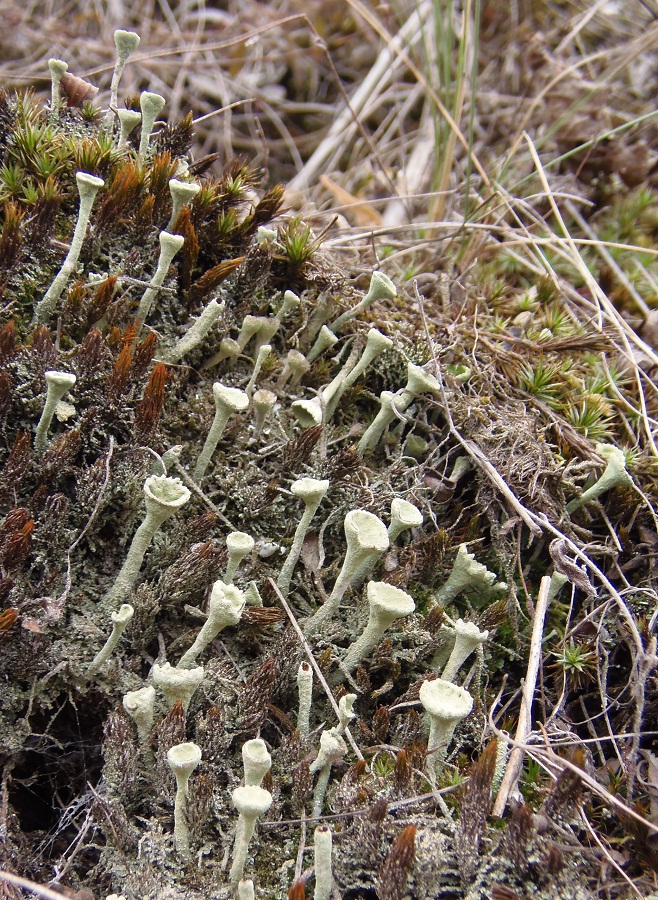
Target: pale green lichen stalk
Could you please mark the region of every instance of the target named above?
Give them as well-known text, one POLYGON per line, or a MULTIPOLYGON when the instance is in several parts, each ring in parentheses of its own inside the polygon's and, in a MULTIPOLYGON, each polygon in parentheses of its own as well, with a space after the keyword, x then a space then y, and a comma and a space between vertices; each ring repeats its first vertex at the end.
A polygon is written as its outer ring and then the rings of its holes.
POLYGON ((297 730, 302 738, 307 737, 310 731, 310 716, 312 703, 313 681, 313 671, 309 663, 302 661, 299 666, 297 674, 297 683, 299 702, 297 724, 297 730))
POLYGON ((125 711, 133 720, 137 728, 139 745, 144 751, 148 748, 151 732, 153 727, 155 707, 155 689, 151 684, 140 689, 126 693, 123 698, 123 706, 125 711))
POLYGON ((232 801, 239 814, 232 856, 232 864, 229 875, 230 883, 235 886, 243 876, 249 845, 255 830, 257 819, 270 809, 272 798, 271 793, 260 787, 253 785, 245 785, 234 790, 232 794, 232 801))
POLYGON ((169 662, 162 664, 155 663, 152 673, 153 682, 164 695, 168 707, 172 708, 177 702, 181 702, 185 711, 187 710, 194 694, 203 680, 204 670, 202 666, 190 669, 173 668, 169 662))
POLYGON ((106 599, 111 604, 123 599, 133 587, 137 579, 146 552, 153 538, 163 523, 183 507, 190 499, 190 492, 179 479, 168 476, 150 475, 144 483, 144 494, 146 506, 146 516, 134 536, 125 561, 106 599))
POLYGON ((388 530, 389 539, 392 544, 397 538, 401 534, 405 531, 422 525, 423 521, 423 516, 420 510, 413 504, 400 498, 394 498, 391 505, 391 519, 388 530))
POLYGON ((332 766, 343 758, 347 752, 347 745, 337 729, 330 729, 322 732, 320 739, 320 748, 317 756, 309 768, 311 774, 318 773, 313 799, 313 818, 318 819, 321 815, 332 766))
POLYGON ((458 724, 473 710, 473 698, 466 690, 442 679, 437 679, 432 681, 426 681, 422 684, 419 694, 421 703, 428 716, 430 724, 428 746, 427 768, 430 774, 436 774, 441 767, 446 755, 448 745, 458 724))
POLYGON ((606 467, 600 478, 577 498, 571 501, 566 508, 568 513, 573 513, 583 505, 596 499, 610 489, 621 486, 632 487, 633 481, 626 469, 626 459, 622 450, 614 446, 603 444, 596 444, 596 450, 598 454, 608 461, 606 467))
POLYGON ((170 193, 172 198, 172 212, 166 230, 171 231, 175 225, 178 218, 184 206, 191 202, 201 189, 201 185, 194 182, 183 182, 177 179, 170 179, 169 182, 170 193))
POLYGON ((155 93, 144 91, 140 96, 140 106, 142 117, 142 129, 139 148, 139 155, 140 161, 144 161, 148 153, 151 134, 155 121, 162 110, 166 102, 164 97, 155 93))
POLYGON ((74 386, 77 378, 74 374, 50 370, 45 372, 45 377, 47 388, 46 398, 35 436, 34 447, 36 452, 40 454, 44 453, 48 444, 48 432, 58 404, 66 393, 74 386))
POLYGON ((245 785, 260 787, 264 778, 270 770, 272 761, 271 756, 264 741, 260 738, 256 738, 245 742, 242 747, 242 754, 244 770, 245 785))
POLYGON ((439 384, 434 376, 427 372, 421 367, 409 362, 407 369, 407 385, 395 394, 385 391, 381 395, 381 407, 379 412, 360 440, 357 449, 362 456, 374 451, 378 444, 384 432, 392 422, 406 410, 416 398, 426 393, 434 394, 440 390, 439 384))
POLYGON ((455 623, 455 642, 450 656, 441 676, 444 681, 453 681, 460 668, 473 652, 489 638, 489 632, 480 630, 474 622, 464 622, 460 617, 455 623))
POLYGON ((106 130, 111 129, 115 113, 118 113, 118 90, 122 74, 129 56, 136 50, 140 42, 140 36, 136 33, 119 29, 114 32, 114 40, 117 56, 110 86, 110 98, 108 108, 104 118, 103 125, 106 130))
POLYGON ((107 661, 117 645, 123 633, 134 615, 134 608, 129 604, 122 604, 119 610, 111 613, 112 627, 112 631, 106 642, 94 659, 90 665, 86 673, 86 679, 89 680, 94 677, 107 661))
POLYGON ((250 439, 255 443, 260 440, 267 417, 276 404, 277 398, 275 393, 266 389, 260 389, 255 391, 252 397, 253 417, 253 432, 250 439))
POLYGON ((118 114, 120 125, 120 132, 118 148, 124 148, 130 135, 141 121, 141 113, 133 110, 126 109, 118 110, 118 114))
POLYGON ((68 70, 68 65, 65 61, 55 58, 48 59, 48 64, 51 76, 51 115, 55 118, 59 117, 61 101, 61 81, 62 77, 68 70))
POLYGON ((353 387, 356 382, 376 358, 393 346, 393 341, 375 328, 371 328, 368 333, 364 350, 358 362, 342 380, 337 389, 326 405, 326 416, 327 420, 331 419, 344 393, 353 387))
POLYGON ((207 336, 224 311, 224 303, 212 298, 195 321, 188 329, 183 337, 168 351, 163 356, 166 362, 177 363, 199 345, 207 336))
POLYGON ((34 322, 39 325, 48 322, 54 312, 55 306, 75 269, 78 262, 94 202, 99 190, 104 186, 104 180, 79 170, 76 174, 76 179, 80 200, 78 215, 68 254, 60 270, 42 300, 37 304, 34 315, 34 322))
POLYGON ((451 572, 447 580, 436 593, 436 603, 446 605, 464 591, 483 594, 487 596, 496 591, 501 591, 507 588, 506 583, 502 582, 496 583, 496 575, 476 560, 474 554, 469 553, 466 544, 461 544, 451 572))
POLYGON ((310 478, 302 478, 293 482, 291 486, 291 493, 305 502, 305 510, 296 529, 290 550, 277 579, 277 586, 284 596, 288 594, 292 575, 299 558, 307 531, 314 516, 329 488, 329 481, 310 478))
POLYGON ((329 827, 325 825, 318 825, 314 831, 314 863, 315 885, 313 900, 330 900, 333 886, 332 861, 332 833, 329 827))
POLYGON ((245 411, 249 405, 249 397, 245 392, 236 388, 227 387, 216 381, 213 385, 213 395, 215 403, 215 415, 205 442, 194 469, 193 476, 195 480, 199 481, 203 478, 228 421, 232 414, 245 411))
POLYGON ((195 743, 183 743, 171 747, 167 753, 167 761, 176 779, 176 790, 174 810, 174 840, 176 851, 184 857, 188 857, 190 853, 189 838, 189 830, 186 816, 188 795, 188 787, 190 776, 199 764, 201 760, 201 750, 195 743))
POLYGON ((390 278, 380 271, 376 271, 372 273, 369 289, 360 302, 337 318, 329 327, 330 331, 335 333, 348 321, 354 318, 367 308, 374 302, 378 300, 393 299, 397 296, 397 288, 390 278))
POLYGON ((365 629, 358 639, 351 645, 341 666, 350 674, 370 652, 376 648, 388 627, 398 619, 411 615, 415 610, 415 604, 413 598, 405 591, 383 582, 370 582, 367 586, 367 593, 369 604, 369 618, 365 629))
POLYGON ((182 669, 190 668, 194 663, 197 657, 223 629, 239 622, 245 606, 245 597, 243 591, 233 585, 228 585, 219 579, 213 586, 209 606, 208 617, 192 645, 183 656, 178 664, 177 668, 182 669))
POLYGON ((173 235, 165 231, 161 231, 159 236, 160 252, 157 267, 149 286, 145 291, 141 299, 136 315, 138 324, 143 324, 148 317, 154 299, 166 278, 171 264, 175 256, 184 244, 184 237, 180 235, 173 235))
POLYGON ((328 349, 334 346, 338 341, 336 335, 324 324, 320 330, 313 346, 306 357, 307 361, 311 363, 328 349))
POLYGON ((251 376, 245 388, 245 392, 250 398, 255 390, 256 383, 262 367, 272 351, 272 348, 270 344, 263 344, 258 350, 251 376))
POLYGON ((345 516, 344 527, 347 543, 347 550, 342 567, 329 597, 316 613, 303 623, 304 632, 307 636, 316 633, 337 612, 342 598, 347 589, 359 576, 362 571, 373 563, 390 546, 386 527, 380 519, 370 512, 363 510, 353 510, 345 516))

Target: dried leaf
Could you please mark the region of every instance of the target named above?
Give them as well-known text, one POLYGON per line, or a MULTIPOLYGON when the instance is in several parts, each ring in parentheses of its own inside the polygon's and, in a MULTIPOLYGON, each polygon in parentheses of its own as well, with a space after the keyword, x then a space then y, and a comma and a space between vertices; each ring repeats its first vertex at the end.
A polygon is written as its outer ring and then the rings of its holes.
POLYGON ((361 197, 353 195, 325 175, 320 175, 319 179, 323 186, 330 192, 337 203, 346 208, 340 211, 357 226, 367 226, 371 225, 380 226, 382 222, 382 218, 379 212, 372 207, 368 202, 361 197))

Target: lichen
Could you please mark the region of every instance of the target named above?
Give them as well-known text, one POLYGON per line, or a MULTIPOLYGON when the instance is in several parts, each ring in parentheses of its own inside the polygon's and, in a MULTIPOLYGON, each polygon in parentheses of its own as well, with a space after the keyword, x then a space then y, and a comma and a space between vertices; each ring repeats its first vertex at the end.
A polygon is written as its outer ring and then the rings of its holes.
MULTIPOLYGON (((0 751, 3 759, 3 866, 44 882, 63 869, 67 888, 136 897, 229 898, 227 860, 238 820, 230 798, 242 781, 241 746, 262 737, 273 757, 263 785, 272 803, 246 853, 245 872, 264 896, 285 897, 294 880, 299 841, 312 808, 318 770, 325 769, 328 791, 316 792, 314 813, 332 818, 334 880, 342 897, 485 899, 500 886, 527 898, 596 897, 599 868, 573 815, 581 780, 564 781, 555 759, 546 764, 558 782, 552 793, 545 778, 504 822, 490 820, 492 770, 481 751, 491 736, 486 713, 507 676, 513 716, 531 622, 524 615, 552 558, 546 535, 531 534, 483 464, 468 478, 449 477, 456 459, 477 445, 510 490, 534 515, 544 514, 575 537, 592 519, 569 525, 559 458, 534 413, 519 401, 502 397, 479 371, 474 383, 444 380, 436 353, 458 314, 452 309, 432 310, 435 346, 395 325, 402 286, 378 270, 386 289, 373 308, 348 260, 329 253, 302 220, 282 216, 283 186, 264 187, 252 167, 233 159, 216 175, 194 176, 191 115, 146 137, 94 122, 75 107, 61 107, 54 118, 31 97, 0 94, 0 188, 4 201, 0 233, 0 385, 1 619, 0 751), (446 747, 436 794, 428 778, 427 734, 419 699, 422 685, 439 674, 432 662, 450 656, 452 634, 437 603, 460 547, 505 595, 501 601, 478 584, 470 594, 445 596, 455 619, 464 616, 490 638, 454 679, 467 682, 476 704, 446 747), (121 698, 141 689, 193 644, 206 618, 206 596, 229 564, 225 538, 239 530, 255 540, 234 575, 239 597, 253 582, 264 606, 250 606, 213 641, 194 644, 201 681, 188 706, 157 698, 153 731, 138 734, 121 698), (252 376, 257 349, 247 343, 215 362, 222 340, 237 341, 246 316, 276 323, 257 382, 275 397, 266 418, 255 426, 249 410, 227 420, 199 470, 199 454, 213 422, 213 382, 241 394, 252 376), (347 673, 339 663, 364 627, 368 578, 409 596, 406 612, 347 673), (174 788, 166 754, 193 741, 202 759, 190 780, 185 813, 194 865, 174 854, 174 788), (143 484, 164 484, 168 501, 189 498, 141 550, 119 592, 113 590, 143 516, 143 484), (321 407, 335 395, 322 392, 377 326, 387 350, 347 384, 331 417, 321 407), (48 377, 52 370, 74 373, 69 409, 52 420, 45 449, 33 446, 48 377), (341 577, 346 527, 356 514, 379 528, 366 566, 341 577), (77 220, 76 178, 80 170, 101 180, 86 229, 78 229, 75 266, 57 281, 77 220), (354 690, 357 715, 329 769, 317 762, 319 736, 337 727, 336 704, 354 690), (121 601, 135 609, 130 628, 89 685, 83 678, 107 638, 108 616, 121 601), (292 379, 281 377, 291 350, 307 357, 324 325, 332 322, 339 340, 292 379), (316 665, 309 726, 296 731, 300 661, 316 665), (390 548, 385 523, 394 500, 403 499, 422 512, 390 548), (374 441, 358 444, 375 418, 382 390, 404 397, 374 441), (222 308, 183 355, 171 354, 210 303, 222 308), (170 228, 181 246, 153 285, 162 233, 170 228), (328 485, 304 524, 296 484, 328 485), (319 421, 303 431, 291 407, 298 400, 319 404, 319 421), (170 181, 181 178, 198 186, 173 217, 170 181), (340 601, 320 629, 304 627, 334 592, 340 601), (29 815, 29 790, 44 810, 37 824, 29 815), (151 303, 148 318, 137 311, 145 290, 151 303), (299 305, 283 306, 290 290, 300 297, 299 305), (71 853, 74 827, 84 848, 71 853), (468 776, 479 791, 466 798, 468 776), (54 280, 59 288, 39 307, 54 280)), ((580 567, 553 548, 555 560, 585 598, 591 597, 580 567)), ((611 641, 624 631, 611 611, 599 619, 611 641)), ((643 508, 628 526, 638 540, 652 519, 643 508)), ((610 690, 624 709, 627 680, 616 674, 610 690)), ((574 744, 583 736, 565 720, 559 720, 574 744)), ((556 612, 548 638, 564 627, 556 612)), ((614 663, 630 677, 629 659, 614 663)))

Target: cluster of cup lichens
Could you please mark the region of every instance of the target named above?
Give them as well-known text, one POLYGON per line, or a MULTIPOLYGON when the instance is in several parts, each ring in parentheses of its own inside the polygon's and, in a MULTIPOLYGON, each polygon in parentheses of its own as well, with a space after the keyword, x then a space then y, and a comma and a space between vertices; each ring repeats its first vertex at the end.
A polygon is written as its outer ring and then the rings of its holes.
MULTIPOLYGON (((226 334, 200 368, 208 370, 222 363, 229 366, 250 351, 254 365, 244 390, 218 381, 213 386, 215 417, 191 471, 197 485, 205 479, 231 416, 252 410, 250 444, 257 445, 280 398, 295 392, 315 361, 337 343, 341 329, 375 301, 395 299, 397 289, 386 275, 378 271, 361 301, 331 322, 312 321, 315 332, 306 335, 309 352, 289 349, 273 389, 258 387, 258 380, 285 321, 301 304, 294 292, 286 291, 275 316, 245 316, 235 337, 226 334)), ((366 509, 352 509, 344 518, 346 550, 342 566, 326 602, 300 625, 309 646, 337 612, 347 591, 365 582, 369 611, 366 626, 339 661, 338 678, 348 677, 379 643, 390 625, 415 613, 415 603, 410 594, 387 583, 368 579, 381 556, 405 531, 420 527, 424 519, 419 509, 402 498, 393 499, 389 525, 366 509)), ((186 711, 205 674, 197 660, 222 630, 239 623, 246 604, 260 602, 256 586, 246 592, 232 583, 242 561, 254 551, 254 538, 242 532, 232 532, 226 539, 229 560, 223 577, 212 586, 207 615, 198 635, 176 665, 155 663, 148 683, 124 696, 122 705, 135 724, 142 752, 148 757, 159 689, 169 709, 179 702, 186 711)), ((87 681, 100 674, 134 614, 128 600, 137 583, 146 552, 157 531, 190 500, 190 489, 170 475, 149 475, 144 485, 146 514, 133 539, 123 565, 103 603, 112 618, 112 633, 86 670, 87 681)), ((438 676, 421 684, 420 701, 429 721, 427 769, 430 780, 436 778, 457 725, 473 710, 473 697, 453 680, 472 655, 480 653, 489 633, 459 619, 444 630, 450 653, 438 676)), ((256 737, 243 745, 244 784, 231 793, 238 816, 229 880, 241 898, 254 897, 254 883, 243 875, 257 820, 268 811, 273 797, 261 784, 272 762, 264 741, 256 737)), ((341 400, 374 361, 393 346, 392 340, 374 327, 369 329, 361 350, 357 341, 337 375, 312 398, 298 397, 289 407, 300 429, 329 424, 341 400)), ((150 91, 141 94, 140 112, 116 109, 120 75, 140 39, 131 32, 117 31, 115 36, 117 58, 105 128, 113 129, 115 113, 119 120, 118 145, 124 147, 131 131, 141 122, 140 162, 147 163, 153 126, 166 101, 150 91)), ((160 252, 155 270, 137 309, 138 330, 144 326, 185 238, 170 232, 183 207, 193 201, 201 186, 189 180, 183 164, 169 183, 173 210, 167 227, 159 235, 160 252)), ((357 450, 364 457, 375 453, 390 426, 422 395, 438 396, 440 389, 438 379, 424 368, 408 362, 407 384, 396 392, 382 391, 379 411, 360 438, 357 450)), ((35 323, 49 322, 78 263, 95 198, 104 185, 102 179, 78 171, 79 211, 69 253, 48 291, 34 310, 35 323)), ((339 701, 337 726, 321 730, 318 753, 309 770, 316 777, 312 818, 320 818, 333 767, 345 756, 355 695, 347 694, 339 701)), ((330 481, 303 476, 292 483, 289 491, 305 506, 275 583, 285 598, 289 593, 308 530, 330 488, 330 481)), ((176 780, 173 844, 184 859, 190 852, 187 806, 189 780, 202 758, 197 745, 185 741, 170 748, 166 757, 176 780)), ((448 605, 463 591, 489 595, 506 587, 461 545, 451 574, 435 596, 437 604, 448 605)), ((222 315, 223 301, 213 296, 180 340, 162 352, 163 361, 177 364, 205 341, 222 315)), ((44 453, 55 410, 75 383, 75 375, 51 370, 46 372, 47 394, 35 438, 35 451, 44 453)), ((319 824, 314 835, 316 900, 329 900, 332 888, 332 837, 329 827, 319 824)), ((621 451, 599 446, 608 464, 601 479, 568 507, 569 513, 614 485, 630 483, 621 451)), ((299 698, 297 723, 300 736, 309 737, 313 702, 313 659, 300 664, 297 679, 299 698)), ((53 83, 52 116, 59 114, 59 80, 67 64, 50 60, 53 83)), ((276 232, 261 229, 257 240, 276 242, 276 232)))
MULTIPOLYGON (((148 756, 156 706, 156 688, 161 692, 169 709, 180 701, 185 711, 204 677, 204 665, 196 665, 197 659, 224 628, 239 624, 248 597, 245 592, 232 583, 241 561, 255 549, 251 536, 235 531, 226 538, 229 557, 225 574, 212 587, 207 617, 195 640, 174 667, 168 662, 153 665, 150 683, 124 696, 124 709, 135 722, 142 751, 148 756)), ((352 510, 345 518, 346 553, 332 593, 318 612, 301 623, 309 641, 336 611, 338 603, 348 589, 366 579, 383 553, 407 530, 421 526, 423 517, 414 505, 398 497, 392 502, 389 526, 367 510, 352 510)), ((456 726, 474 706, 470 693, 452 682, 459 670, 474 652, 480 651, 488 633, 458 619, 451 630, 453 645, 440 677, 423 683, 419 699, 429 718, 428 777, 435 779, 456 726)), ((270 757, 264 742, 256 738, 244 744, 245 784, 233 792, 232 799, 239 815, 230 876, 231 885, 244 897, 254 885, 243 877, 248 848, 258 818, 266 812, 273 798, 260 784, 269 767, 270 757)), ((167 476, 150 476, 145 483, 147 514, 134 539, 126 561, 107 598, 113 604, 125 598, 134 585, 146 545, 160 525, 186 503, 190 494, 178 479, 167 476)), ((366 626, 338 663, 344 678, 371 652, 394 622, 414 614, 415 604, 409 593, 384 582, 368 581, 366 591, 370 608, 366 626)), ((332 769, 347 753, 346 735, 356 694, 343 695, 338 707, 338 726, 321 731, 318 752, 309 772, 317 777, 313 799, 313 818, 320 818, 332 769)), ((174 843, 181 856, 189 855, 189 834, 185 815, 189 777, 201 760, 201 750, 190 742, 171 747, 167 758, 178 783, 174 811, 174 843)), ((329 487, 329 482, 303 477, 292 484, 291 493, 304 501, 305 509, 277 581, 280 590, 287 595, 303 539, 329 487)), ((495 583, 495 576, 461 546, 450 576, 437 595, 450 600, 464 590, 500 590, 505 585, 495 583)), ((313 660, 301 662, 298 673, 299 704, 297 722, 301 737, 309 737, 313 690, 313 660)), ((126 628, 132 614, 131 606, 123 602, 118 613, 112 613, 113 633, 86 673, 88 677, 97 674, 120 637, 117 620, 126 628)), ((331 880, 331 831, 319 825, 316 847, 316 880, 322 885, 331 880)))

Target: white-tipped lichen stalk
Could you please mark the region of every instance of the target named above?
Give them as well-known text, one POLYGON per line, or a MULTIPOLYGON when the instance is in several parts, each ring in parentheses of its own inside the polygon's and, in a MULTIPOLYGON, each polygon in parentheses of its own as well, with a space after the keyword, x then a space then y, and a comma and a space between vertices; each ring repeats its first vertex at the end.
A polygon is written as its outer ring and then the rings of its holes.
POLYGON ((114 39, 117 55, 110 86, 110 97, 109 106, 104 118, 103 125, 106 130, 111 130, 114 116, 118 111, 118 90, 122 74, 129 56, 136 50, 140 42, 140 36, 136 33, 119 29, 114 32, 114 39))
POLYGON ((157 267, 149 286, 145 291, 140 301, 136 316, 139 325, 143 324, 148 317, 153 301, 168 275, 169 268, 174 258, 184 244, 184 237, 180 235, 173 235, 164 230, 159 233, 160 252, 157 267))
POLYGON ((478 593, 490 594, 494 589, 503 590, 508 586, 503 582, 496 584, 496 575, 488 570, 484 564, 478 562, 473 554, 469 553, 466 544, 461 544, 458 549, 458 553, 447 581, 440 587, 435 596, 436 602, 444 606, 450 603, 463 591, 478 593))
POLYGON ((161 474, 166 475, 171 468, 179 464, 181 455, 183 450, 183 445, 178 444, 171 447, 164 451, 159 460, 154 460, 151 470, 153 474, 161 474))
POLYGON ((554 571, 550 577, 550 584, 548 592, 548 603, 550 603, 559 593, 564 585, 568 582, 568 578, 565 574, 555 571, 554 571))
POLYGON ((323 387, 316 397, 311 400, 299 400, 294 402, 291 408, 302 428, 306 428, 320 424, 324 418, 328 422, 334 409, 333 402, 335 397, 340 395, 343 383, 355 365, 358 351, 354 350, 339 372, 330 383, 323 387))
POLYGON ((313 800, 313 818, 318 819, 321 815, 325 796, 333 764, 342 760, 347 751, 347 745, 336 728, 322 731, 320 739, 320 749, 316 758, 309 768, 310 774, 318 774, 313 800))
POLYGON ((375 271, 372 275, 368 291, 360 302, 337 318, 328 328, 335 333, 348 321, 355 317, 377 300, 394 299, 397 295, 397 290, 390 278, 380 271, 375 271))
POLYGON ((337 336, 325 325, 323 325, 311 349, 306 357, 307 361, 311 363, 328 349, 334 346, 338 340, 337 336))
POLYGON ((353 510, 346 515, 344 525, 347 544, 347 549, 343 564, 330 595, 321 608, 303 624, 303 630, 306 635, 316 633, 338 610, 342 597, 352 582, 358 578, 361 572, 373 565, 379 556, 389 548, 389 541, 386 527, 382 521, 373 514, 364 510, 353 510))
POLYGON ((237 888, 238 900, 255 900, 254 883, 252 879, 241 879, 237 888))
POLYGON ((622 450, 614 446, 598 443, 595 448, 598 454, 608 461, 606 467, 600 478, 577 498, 569 502, 566 508, 568 513, 571 514, 583 505, 597 499, 602 494, 615 487, 624 486, 632 487, 633 481, 626 469, 626 459, 622 450))
POLYGON ((193 182, 183 182, 177 179, 170 179, 169 182, 170 193, 172 198, 172 212, 166 230, 169 231, 173 228, 184 206, 190 203, 199 192, 201 188, 200 184, 193 182))
POLYGON ((148 153, 151 134, 156 120, 163 108, 166 102, 164 97, 155 93, 145 91, 140 94, 140 106, 142 117, 142 128, 139 149, 139 158, 142 163, 145 160, 148 153))
POLYGON ((226 539, 226 545, 229 555, 227 567, 223 577, 223 582, 228 585, 232 584, 236 572, 243 559, 250 555, 254 549, 255 545, 255 541, 250 535, 243 532, 230 532, 226 539))
POLYGON ((134 615, 134 609, 132 605, 128 604, 122 604, 118 611, 111 612, 112 628, 111 633, 104 645, 95 657, 86 672, 86 679, 89 680, 94 677, 107 661, 117 645, 123 633, 134 615))
POLYGON ((261 323, 255 333, 256 340, 255 345, 256 352, 261 348, 263 344, 268 343, 272 340, 277 333, 285 316, 293 309, 297 308, 300 303, 299 298, 291 291, 287 290, 284 295, 283 303, 277 314, 271 317, 264 317, 260 319, 261 323))
POLYGON ((424 682, 419 693, 420 701, 430 721, 427 766, 430 773, 436 774, 441 767, 446 755, 448 745, 458 724, 473 710, 473 698, 466 690, 442 679, 424 682))
POLYGON ((339 734, 343 734, 351 721, 355 718, 354 705, 357 698, 357 694, 347 694, 339 699, 339 710, 338 712, 339 724, 336 730, 339 734))
POLYGON ((483 644, 488 638, 489 632, 480 630, 474 622, 465 622, 460 618, 455 621, 455 641, 451 654, 441 675, 442 680, 453 681, 458 671, 475 650, 483 644))
POLYGON ((274 317, 279 324, 282 323, 283 319, 292 311, 299 308, 301 302, 299 297, 293 292, 287 289, 284 293, 283 301, 279 310, 274 317))
POLYGON ((156 691, 152 685, 148 685, 140 689, 126 693, 123 698, 123 706, 125 711, 133 720, 137 728, 138 740, 140 746, 145 753, 149 750, 150 738, 153 726, 156 691))
POLYGON ((132 589, 137 579, 146 552, 153 538, 161 526, 190 500, 190 492, 179 479, 168 476, 151 475, 144 481, 144 493, 146 508, 146 515, 134 536, 124 563, 106 599, 109 604, 123 600, 132 589))
POLYGON ((314 836, 314 871, 315 877, 314 900, 331 900, 333 881, 332 862, 332 833, 329 827, 325 825, 315 827, 314 836))
POLYGON ((414 505, 407 501, 397 497, 393 499, 391 506, 391 519, 388 530, 389 539, 392 544, 401 533, 412 528, 421 526, 423 522, 423 516, 421 511, 414 505))
POLYGON ((245 599, 246 605, 253 606, 263 607, 263 602, 256 582, 252 580, 248 584, 245 590, 245 599))
POLYGON ((305 373, 310 369, 310 365, 303 354, 299 351, 295 349, 289 349, 284 366, 276 382, 276 390, 281 392, 289 381, 291 389, 297 386, 305 373))
POLYGON ((358 452, 362 455, 372 452, 379 443, 385 430, 397 417, 403 413, 415 398, 425 393, 434 393, 439 391, 440 387, 435 377, 420 367, 410 362, 407 369, 408 376, 405 388, 395 394, 383 391, 380 398, 381 407, 376 417, 362 437, 357 447, 358 452))
POLYGON ((206 338, 210 331, 224 311, 224 301, 220 302, 213 298, 208 303, 194 322, 187 330, 185 334, 163 357, 166 362, 176 363, 193 350, 206 338))
POLYGON ((169 662, 162 664, 154 664, 152 675, 154 683, 164 695, 168 708, 171 709, 177 702, 181 702, 186 712, 194 694, 202 682, 205 669, 201 666, 191 669, 173 668, 169 662))
POLYGON ((310 400, 297 400, 292 403, 291 408, 300 426, 305 429, 321 424, 322 420, 322 405, 321 394, 317 397, 310 400))
POLYGON ((252 398, 253 415, 253 426, 254 430, 252 436, 252 441, 259 441, 268 415, 275 405, 277 398, 275 393, 264 388, 255 391, 252 398))
POLYGON ((402 399, 402 392, 395 393, 384 389, 379 396, 380 408, 375 417, 362 436, 357 446, 357 451, 363 456, 375 450, 384 432, 401 411, 398 406, 402 399))
POLYGON ((461 479, 468 472, 472 470, 473 466, 472 460, 467 456, 458 456, 455 461, 449 476, 449 481, 453 483, 456 486, 461 479))
POLYGON ((167 753, 167 762, 175 777, 177 786, 174 807, 174 840, 176 851, 186 858, 190 855, 189 834, 187 819, 187 804, 189 789, 189 778, 201 761, 201 750, 195 743, 181 743, 170 748, 167 753))
POLYGON ((301 737, 304 738, 308 736, 310 732, 310 716, 312 703, 313 683, 313 671, 309 663, 302 661, 299 666, 297 674, 297 682, 299 702, 297 724, 297 729, 301 737))
POLYGON ((268 811, 272 802, 272 794, 260 787, 251 785, 236 788, 232 793, 232 801, 239 813, 236 833, 232 856, 232 864, 229 875, 230 883, 235 887, 242 878, 250 842, 255 830, 257 819, 268 811))
POLYGON ((34 323, 43 324, 50 319, 56 304, 68 282, 71 275, 77 266, 94 202, 99 190, 105 185, 103 179, 84 172, 78 171, 75 176, 80 199, 78 215, 68 254, 61 268, 42 300, 37 304, 34 315, 34 323))
POLYGON ((310 478, 301 478, 293 482, 290 489, 293 496, 301 498, 305 505, 305 509, 296 529, 290 550, 277 578, 277 586, 284 596, 288 594, 293 573, 301 552, 304 540, 312 519, 329 488, 329 481, 310 478))
POLYGON ((68 71, 68 65, 65 61, 55 58, 50 58, 48 62, 51 78, 51 115, 54 119, 59 117, 61 102, 61 81, 62 75, 68 71))
POLYGON ((393 341, 372 327, 368 333, 364 350, 355 366, 343 378, 331 397, 326 403, 326 417, 327 421, 331 419, 344 393, 351 388, 372 362, 380 355, 393 346, 393 341))
POLYGON ((256 738, 245 742, 242 747, 242 753, 245 781, 245 785, 260 787, 264 778, 271 768, 271 756, 264 741, 260 738, 256 738))
POLYGON ((214 366, 227 359, 229 360, 231 365, 235 362, 242 352, 242 349, 237 341, 231 338, 224 338, 220 343, 219 351, 203 363, 200 369, 205 370, 214 366))
POLYGON ((141 113, 134 110, 126 109, 121 109, 117 111, 120 124, 120 135, 118 145, 119 148, 123 148, 126 144, 130 135, 141 121, 141 113))
POLYGON ((256 381, 260 373, 261 368, 269 356, 272 350, 271 344, 263 344, 258 350, 251 376, 247 385, 245 388, 245 392, 250 398, 255 390, 256 381))
POLYGON ((371 651, 377 647, 384 633, 391 624, 398 619, 411 615, 415 610, 415 604, 413 598, 405 591, 383 582, 371 582, 367 586, 367 593, 369 604, 369 618, 365 629, 358 639, 349 648, 342 665, 346 671, 352 672, 356 667, 371 651))
POLYGON ((214 583, 209 603, 208 617, 192 645, 179 661, 177 668, 184 669, 192 667, 197 657, 224 628, 238 624, 241 618, 245 604, 244 592, 235 586, 227 584, 219 580, 214 583))
POLYGON ((253 337, 265 326, 270 322, 266 317, 259 317, 247 314, 243 320, 239 334, 237 339, 237 343, 242 353, 253 337))
POLYGON ((45 377, 47 388, 46 398, 40 419, 36 430, 34 448, 37 453, 42 454, 46 450, 48 443, 48 434, 57 405, 66 393, 72 388, 76 381, 76 375, 69 373, 50 370, 45 372, 45 377))
POLYGON ((203 447, 196 464, 193 474, 194 479, 198 481, 203 478, 229 419, 235 413, 245 411, 249 405, 249 397, 244 391, 234 388, 227 387, 216 381, 213 385, 213 395, 216 409, 214 419, 203 447))

